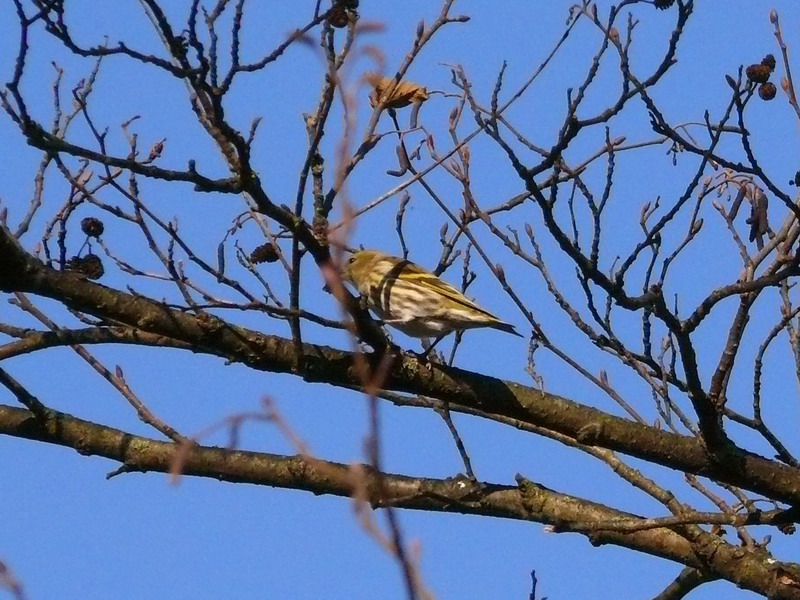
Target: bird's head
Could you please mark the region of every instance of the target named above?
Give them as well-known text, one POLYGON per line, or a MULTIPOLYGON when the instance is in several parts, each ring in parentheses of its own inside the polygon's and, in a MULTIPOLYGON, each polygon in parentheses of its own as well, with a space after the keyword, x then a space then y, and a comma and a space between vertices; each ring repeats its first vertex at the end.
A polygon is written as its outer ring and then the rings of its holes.
POLYGON ((381 270, 379 264, 391 257, 381 252, 370 250, 361 250, 352 254, 347 261, 344 268, 344 277, 351 282, 361 291, 366 288, 369 281, 373 276, 381 270))

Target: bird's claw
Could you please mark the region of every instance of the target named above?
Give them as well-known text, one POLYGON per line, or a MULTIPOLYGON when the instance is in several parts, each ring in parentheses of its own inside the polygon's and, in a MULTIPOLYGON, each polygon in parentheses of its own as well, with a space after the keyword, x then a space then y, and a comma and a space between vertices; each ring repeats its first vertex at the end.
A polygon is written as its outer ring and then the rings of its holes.
POLYGON ((432 371, 433 364, 441 363, 440 357, 435 352, 431 353, 429 349, 421 352, 417 352, 409 349, 406 353, 408 356, 412 357, 423 367, 429 371, 432 371))

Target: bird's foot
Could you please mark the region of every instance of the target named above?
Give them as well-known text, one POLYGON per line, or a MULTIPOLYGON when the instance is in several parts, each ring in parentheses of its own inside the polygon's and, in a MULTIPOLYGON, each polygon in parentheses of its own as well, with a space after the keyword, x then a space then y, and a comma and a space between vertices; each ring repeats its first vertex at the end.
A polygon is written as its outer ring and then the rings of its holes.
POLYGON ((434 364, 443 364, 443 358, 438 353, 429 351, 418 352, 411 350, 406 351, 406 356, 408 356, 415 359, 419 365, 431 373, 434 364))
POLYGON ((427 338, 422 338, 422 344, 423 350, 421 353, 417 353, 418 359, 427 363, 432 363, 445 364, 445 358, 443 354, 436 351, 435 348, 441 340, 443 336, 441 336, 432 342, 427 338))

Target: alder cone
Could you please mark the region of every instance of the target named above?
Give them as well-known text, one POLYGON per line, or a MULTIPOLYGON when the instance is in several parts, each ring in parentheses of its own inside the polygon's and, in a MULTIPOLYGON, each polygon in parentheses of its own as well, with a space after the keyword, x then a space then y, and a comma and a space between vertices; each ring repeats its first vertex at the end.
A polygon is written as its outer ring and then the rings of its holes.
POLYGON ((349 22, 349 13, 345 6, 341 4, 337 4, 330 9, 327 15, 327 22, 332 26, 336 28, 343 28, 347 26, 349 22))
POLYGON ((769 101, 775 98, 777 90, 776 86, 772 82, 767 82, 760 85, 758 92, 759 96, 762 100, 769 101))
POLYGON ((81 222, 81 229, 83 233, 90 237, 98 238, 104 233, 104 224, 100 219, 93 217, 86 217, 81 222))
POLYGON ((266 262, 267 263, 272 263, 280 259, 277 251, 273 244, 268 242, 254 249, 251 253, 249 258, 251 262, 257 264, 266 262))
POLYGON ((750 65, 746 68, 746 75, 749 80, 755 83, 766 83, 770 77, 771 71, 770 66, 759 63, 750 65))
POLYGON ((100 278, 104 275, 104 268, 100 257, 94 254, 90 253, 82 257, 78 256, 71 257, 65 266, 67 270, 82 274, 89 279, 96 280, 100 278))

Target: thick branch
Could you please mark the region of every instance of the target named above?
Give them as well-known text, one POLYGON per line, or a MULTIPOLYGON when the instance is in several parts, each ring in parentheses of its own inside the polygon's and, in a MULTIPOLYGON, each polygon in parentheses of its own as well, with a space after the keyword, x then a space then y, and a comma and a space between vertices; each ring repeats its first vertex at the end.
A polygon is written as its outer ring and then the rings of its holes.
MULTIPOLYGON (((286 456, 202 446, 187 446, 153 440, 89 422, 52 410, 46 419, 37 418, 30 411, 0 405, 0 433, 73 448, 82 454, 102 456, 122 463, 124 472, 172 472, 178 463, 184 475, 206 477, 227 481, 301 490, 347 497, 366 491, 368 500, 376 507, 387 506, 498 517, 538 522, 556 526, 559 531, 570 531, 571 523, 581 523, 589 519, 607 521, 636 518, 630 514, 582 499, 558 493, 520 478, 519 487, 484 484, 477 486, 462 479, 434 479, 379 473, 366 466, 353 466, 301 456, 286 456)), ((663 528, 630 533, 597 530, 586 534, 594 545, 615 544, 665 558, 699 569, 709 569, 738 585, 775 598, 800 599, 800 589, 780 582, 776 576, 778 568, 785 574, 794 569, 794 565, 777 563, 765 553, 737 548, 710 534, 705 534, 692 543, 674 531, 663 528)))

